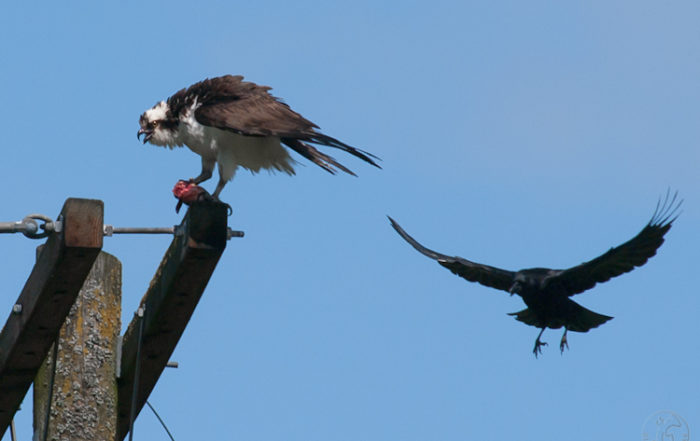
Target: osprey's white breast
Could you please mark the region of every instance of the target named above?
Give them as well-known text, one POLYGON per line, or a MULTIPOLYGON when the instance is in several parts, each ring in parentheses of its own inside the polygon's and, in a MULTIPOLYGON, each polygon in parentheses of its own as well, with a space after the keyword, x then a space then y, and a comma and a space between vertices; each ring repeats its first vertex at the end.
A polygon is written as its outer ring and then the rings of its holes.
POLYGON ((281 145, 279 137, 249 136, 240 135, 236 133, 200 124, 194 116, 198 105, 196 100, 194 104, 181 113, 176 137, 184 144, 194 152, 202 156, 205 161, 217 162, 222 179, 230 181, 239 165, 255 173, 263 169, 274 171, 282 171, 288 174, 294 174, 293 163, 295 162, 289 155, 288 151, 281 145))

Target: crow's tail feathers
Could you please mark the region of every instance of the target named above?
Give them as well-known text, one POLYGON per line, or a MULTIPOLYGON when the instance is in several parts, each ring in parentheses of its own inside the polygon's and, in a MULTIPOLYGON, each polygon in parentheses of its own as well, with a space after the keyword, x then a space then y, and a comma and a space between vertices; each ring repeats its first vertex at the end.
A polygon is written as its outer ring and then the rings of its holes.
POLYGON ((534 326, 540 328, 547 326, 533 311, 528 308, 517 312, 507 314, 511 316, 515 316, 516 320, 520 321, 529 325, 534 326))
POLYGON ((612 319, 614 317, 599 314, 583 307, 573 301, 569 300, 566 305, 559 313, 557 317, 546 317, 544 319, 536 314, 529 308, 513 313, 507 315, 515 316, 516 320, 538 328, 549 327, 555 329, 565 326, 568 330, 576 332, 586 332, 591 329, 595 328, 612 319))
POLYGON ((573 301, 568 301, 570 302, 566 325, 568 330, 578 332, 586 332, 591 329, 595 328, 612 319, 614 317, 599 314, 581 306, 573 301))

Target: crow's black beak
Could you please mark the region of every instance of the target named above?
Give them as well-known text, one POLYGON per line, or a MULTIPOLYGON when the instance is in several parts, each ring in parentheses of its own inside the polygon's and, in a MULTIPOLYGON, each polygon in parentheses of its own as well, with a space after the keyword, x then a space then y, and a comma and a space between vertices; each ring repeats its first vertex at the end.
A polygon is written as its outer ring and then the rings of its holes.
POLYGON ((141 128, 137 133, 137 139, 141 140, 140 139, 140 135, 145 135, 143 142, 144 144, 150 140, 153 135, 153 130, 141 128))

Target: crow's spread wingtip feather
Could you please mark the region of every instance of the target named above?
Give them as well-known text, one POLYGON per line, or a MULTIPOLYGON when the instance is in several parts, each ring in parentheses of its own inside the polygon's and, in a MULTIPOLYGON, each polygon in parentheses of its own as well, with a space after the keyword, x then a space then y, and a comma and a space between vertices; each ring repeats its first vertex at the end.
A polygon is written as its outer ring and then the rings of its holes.
POLYGON ((683 199, 678 199, 678 191, 675 191, 671 197, 670 190, 669 188, 664 198, 659 198, 655 211, 648 225, 654 227, 665 227, 666 225, 670 225, 679 217, 682 212, 680 209, 684 201, 683 199))
POLYGON ((391 223, 391 225, 402 238, 418 251, 424 255, 440 262, 444 262, 451 259, 449 256, 444 255, 432 250, 427 248, 421 244, 406 232, 394 219, 387 215, 391 223))

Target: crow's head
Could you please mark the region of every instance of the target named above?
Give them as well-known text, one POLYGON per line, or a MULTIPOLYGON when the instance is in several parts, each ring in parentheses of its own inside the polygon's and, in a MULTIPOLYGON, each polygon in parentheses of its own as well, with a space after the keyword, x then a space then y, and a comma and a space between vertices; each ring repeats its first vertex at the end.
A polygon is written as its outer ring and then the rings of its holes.
POLYGON ((137 138, 140 140, 141 135, 144 135, 143 143, 149 142, 156 145, 170 147, 181 144, 177 139, 178 120, 171 113, 166 102, 162 100, 152 108, 144 112, 139 119, 140 128, 137 133, 137 138))
POLYGON ((511 287, 509 291, 511 294, 518 294, 522 296, 528 296, 539 292, 543 289, 545 289, 552 276, 561 271, 544 268, 531 268, 521 270, 516 273, 511 287))

